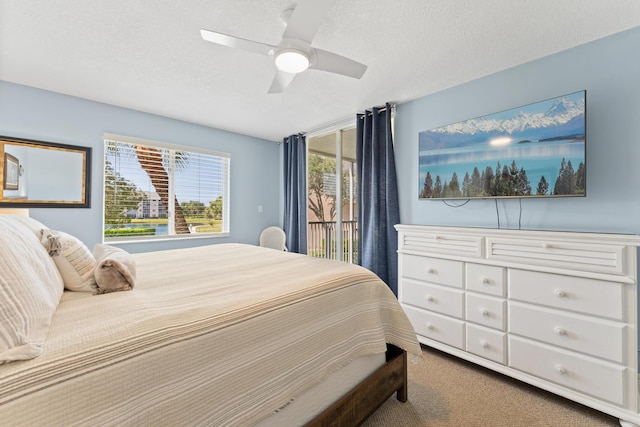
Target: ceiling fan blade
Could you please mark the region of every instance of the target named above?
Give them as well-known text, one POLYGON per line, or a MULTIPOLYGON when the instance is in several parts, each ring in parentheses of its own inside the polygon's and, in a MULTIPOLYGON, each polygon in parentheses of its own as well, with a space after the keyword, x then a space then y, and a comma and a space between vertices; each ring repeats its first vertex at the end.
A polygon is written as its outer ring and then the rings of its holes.
POLYGON ((358 62, 334 53, 318 49, 314 49, 315 53, 315 61, 309 68, 335 73, 358 79, 362 77, 366 70, 367 66, 358 62))
POLYGON ((283 71, 277 70, 270 88, 268 92, 270 94, 275 93, 279 93, 283 92, 286 88, 292 81, 296 75, 295 73, 288 73, 283 71))
POLYGON ((291 38, 305 41, 311 43, 320 25, 326 18, 328 12, 337 0, 300 0, 289 19, 284 33, 283 38, 291 38))
POLYGON ((272 55, 274 51, 275 47, 270 45, 220 33, 208 30, 201 29, 201 35, 204 40, 228 47, 235 48, 255 53, 266 55, 272 55))

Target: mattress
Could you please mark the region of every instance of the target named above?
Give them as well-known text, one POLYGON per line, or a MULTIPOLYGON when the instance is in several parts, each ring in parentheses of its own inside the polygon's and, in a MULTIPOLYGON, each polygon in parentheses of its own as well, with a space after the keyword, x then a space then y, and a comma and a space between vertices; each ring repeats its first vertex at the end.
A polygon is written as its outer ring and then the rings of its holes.
POLYGON ((283 407, 278 409, 274 414, 260 422, 255 427, 303 426, 328 407, 338 398, 344 395, 374 372, 385 363, 385 355, 379 353, 360 357, 339 370, 330 375, 320 383, 283 407))
POLYGON ((254 425, 273 415, 352 361, 368 355, 384 353, 388 342, 419 356, 420 352, 415 333, 390 289, 371 272, 358 266, 241 244, 223 244, 134 255, 138 274, 135 290, 102 295, 65 292, 52 321, 44 353, 35 359, 0 366, 0 420, 11 420, 14 425, 254 425))

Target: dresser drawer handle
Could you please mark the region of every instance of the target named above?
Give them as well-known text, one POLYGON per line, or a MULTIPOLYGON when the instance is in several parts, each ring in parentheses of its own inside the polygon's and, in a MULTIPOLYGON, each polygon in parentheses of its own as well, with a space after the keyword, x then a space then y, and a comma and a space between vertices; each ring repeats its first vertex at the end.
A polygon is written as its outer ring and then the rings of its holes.
POLYGON ((433 268, 430 267, 426 269, 427 273, 430 274, 436 274, 436 270, 433 268))
POLYGON ((544 243, 543 246, 544 249, 549 249, 553 248, 553 245, 549 243, 544 243))
POLYGON ((435 303, 436 301, 436 299, 432 296, 427 296, 426 301, 427 299, 427 302, 431 303, 435 303))
POLYGON ((558 289, 554 291, 555 295, 560 298, 563 298, 567 296, 567 294, 564 290, 558 289))
POLYGON ((482 340, 481 339, 480 344, 483 348, 487 349, 489 348, 489 344, 486 340, 482 340))
POLYGON ((480 310, 480 314, 484 317, 488 318, 490 316, 490 312, 486 309, 484 309, 484 308, 480 310))
POLYGON ((482 283, 486 285, 491 284, 491 280, 488 278, 482 278, 482 283))
POLYGON ((556 327, 555 326, 554 331, 558 336, 565 336, 567 335, 567 331, 564 329, 560 327, 556 327))
POLYGON ((435 326, 431 323, 429 321, 426 325, 427 329, 431 331, 435 330, 435 326))
POLYGON ((564 375, 567 374, 567 370, 562 365, 558 364, 556 366, 555 364, 555 369, 560 375, 564 375))

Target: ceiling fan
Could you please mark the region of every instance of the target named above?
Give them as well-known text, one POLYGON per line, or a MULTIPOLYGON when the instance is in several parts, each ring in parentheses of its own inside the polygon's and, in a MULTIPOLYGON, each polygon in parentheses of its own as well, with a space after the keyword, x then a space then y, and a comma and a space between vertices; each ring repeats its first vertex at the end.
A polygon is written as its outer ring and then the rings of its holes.
POLYGON ((357 79, 361 78, 368 66, 331 52, 312 47, 311 43, 323 19, 331 7, 337 0, 301 0, 294 10, 288 9, 282 14, 287 23, 281 42, 276 46, 266 44, 204 29, 201 29, 201 35, 204 40, 229 47, 269 56, 273 56, 277 69, 276 74, 269 89, 268 93, 280 93, 289 85, 297 74, 308 69, 320 70, 343 75, 357 79))

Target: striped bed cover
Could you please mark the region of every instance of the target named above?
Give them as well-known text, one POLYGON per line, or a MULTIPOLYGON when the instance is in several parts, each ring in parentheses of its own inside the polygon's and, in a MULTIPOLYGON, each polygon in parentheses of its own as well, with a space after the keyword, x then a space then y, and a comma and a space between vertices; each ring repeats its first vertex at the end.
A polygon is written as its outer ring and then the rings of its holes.
POLYGON ((0 365, 0 420, 15 425, 46 426, 101 425, 190 425, 254 425, 359 356, 384 352, 388 342, 419 356, 421 351, 413 329, 389 288, 368 270, 348 264, 242 244, 220 244, 201 247, 135 254, 138 276, 134 291, 98 295, 66 291, 53 318, 44 353, 36 359, 0 365))

